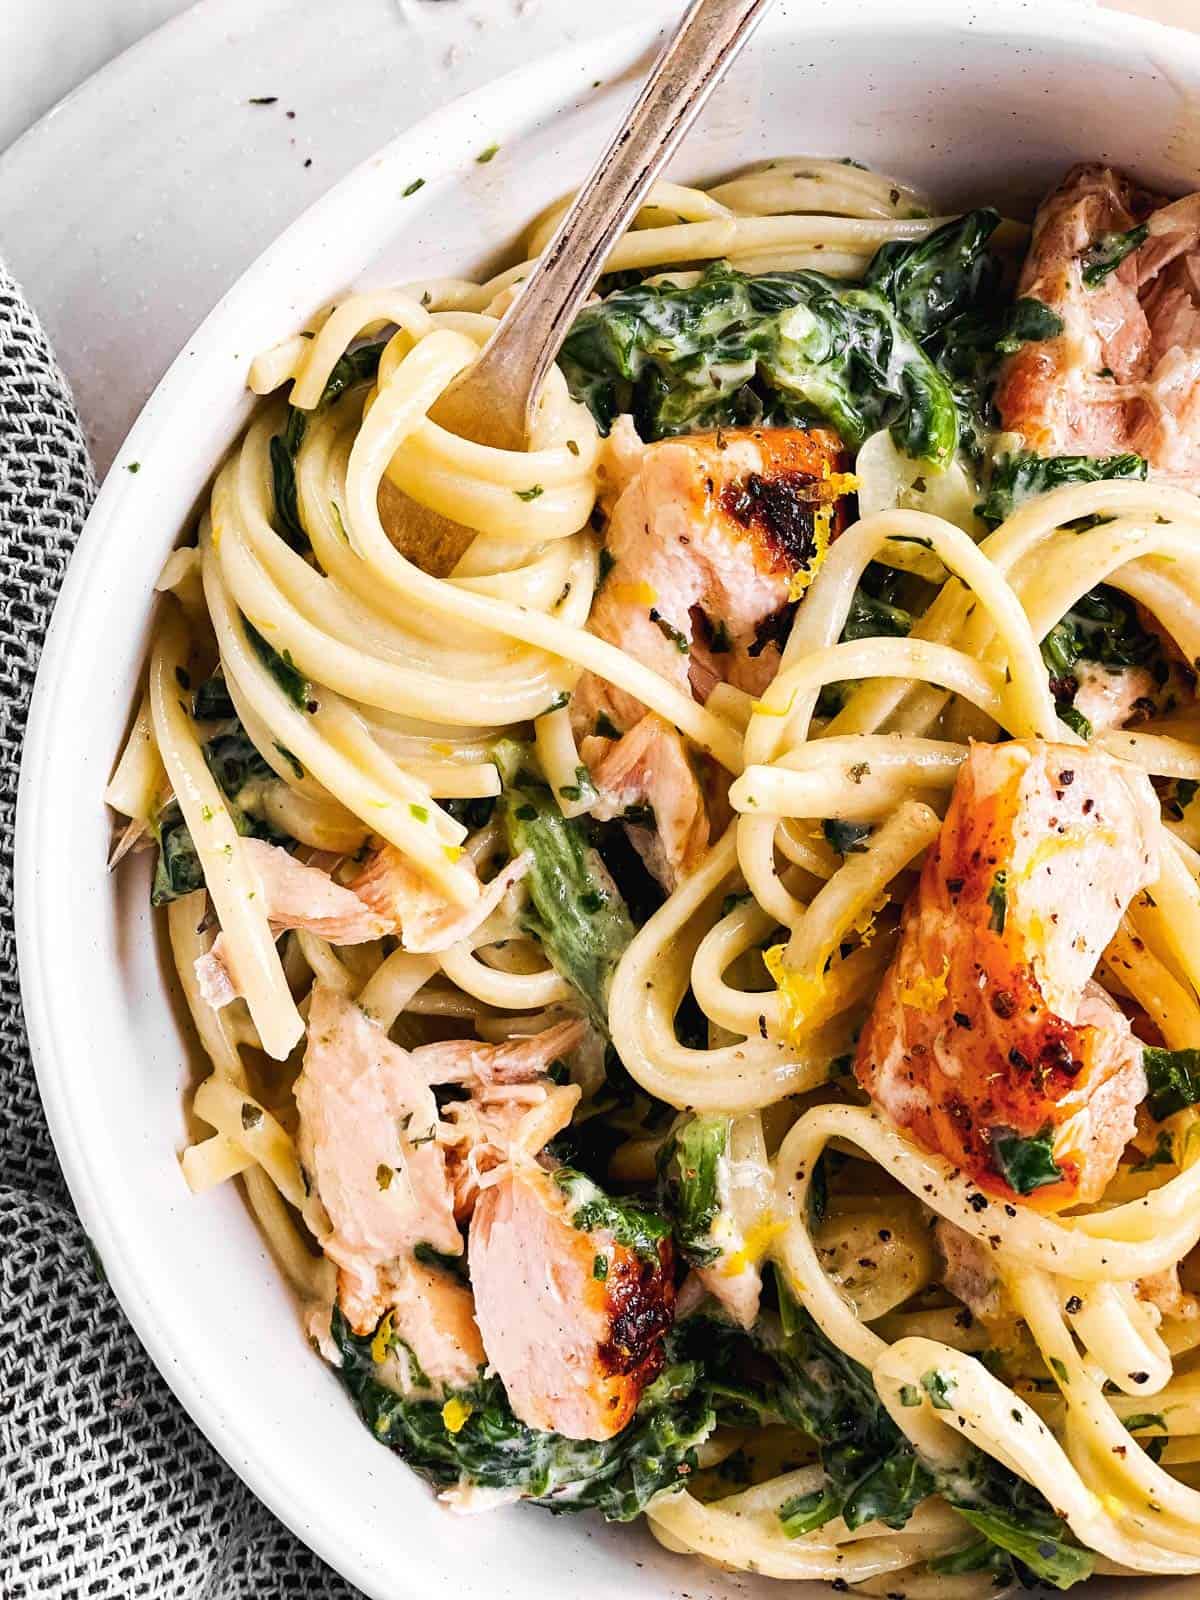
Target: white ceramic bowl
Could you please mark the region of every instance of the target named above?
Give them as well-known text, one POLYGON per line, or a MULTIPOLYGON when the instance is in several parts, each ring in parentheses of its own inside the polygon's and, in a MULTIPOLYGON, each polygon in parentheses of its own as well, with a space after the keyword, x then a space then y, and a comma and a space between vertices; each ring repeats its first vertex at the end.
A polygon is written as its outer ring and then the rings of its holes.
MULTIPOLYGON (((192 1055, 151 922, 145 874, 105 872, 110 822, 100 798, 128 721, 146 645, 152 586, 165 554, 187 528, 214 466, 247 418, 247 361, 349 285, 401 281, 435 271, 478 272, 501 261, 524 221, 581 175, 622 109, 656 28, 645 27, 544 60, 440 112, 358 169, 284 235, 221 302, 174 364, 134 428, 98 499, 69 572, 45 649, 25 752, 17 831, 18 928, 27 1019, 52 1132, 77 1206, 136 1330, 181 1400, 232 1466, 297 1533, 373 1597, 410 1600, 452 1590, 463 1600, 608 1600, 617 1581, 630 1596, 773 1594, 771 1582, 718 1574, 661 1551, 643 1533, 516 1508, 469 1520, 451 1520, 409 1470, 370 1439, 341 1390, 302 1338, 288 1294, 233 1186, 195 1200, 177 1168, 192 1055), (486 166, 474 157, 495 141, 502 152, 486 166)), ((871 0, 780 0, 686 145, 675 174, 710 177, 768 153, 846 153, 929 188, 945 207, 995 201, 1024 207, 1077 158, 1109 159, 1168 189, 1194 185, 1200 170, 1200 38, 1072 5, 871 0)))

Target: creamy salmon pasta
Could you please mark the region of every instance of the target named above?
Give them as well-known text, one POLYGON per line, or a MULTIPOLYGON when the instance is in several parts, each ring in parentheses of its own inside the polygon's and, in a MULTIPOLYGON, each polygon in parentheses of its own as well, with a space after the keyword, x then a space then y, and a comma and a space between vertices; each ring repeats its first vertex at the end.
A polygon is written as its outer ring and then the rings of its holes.
POLYGON ((1075 167, 1024 226, 985 207, 959 215, 853 161, 784 159, 701 190, 660 182, 617 247, 544 385, 525 452, 486 448, 442 429, 428 414, 514 302, 562 207, 533 223, 518 264, 483 284, 443 278, 344 297, 249 368, 262 407, 218 473, 195 534, 164 567, 144 696, 106 798, 123 819, 115 857, 144 858, 186 1003, 211 1066, 190 1102, 200 1134, 181 1159, 196 1194, 239 1177, 314 1343, 372 1432, 461 1513, 517 1501, 647 1523, 662 1545, 721 1567, 917 1600, 1079 1584, 1094 1574, 1200 1574, 1200 194, 1172 200, 1103 165, 1075 167), (453 521, 433 540, 426 507, 453 521))

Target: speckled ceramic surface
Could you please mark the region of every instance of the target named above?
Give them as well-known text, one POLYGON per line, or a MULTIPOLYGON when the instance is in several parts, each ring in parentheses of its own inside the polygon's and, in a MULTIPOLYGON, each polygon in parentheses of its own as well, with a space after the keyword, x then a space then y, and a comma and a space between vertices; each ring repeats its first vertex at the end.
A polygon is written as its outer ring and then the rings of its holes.
MULTIPOLYGON (((0 251, 39 312, 72 384, 98 467, 103 472, 152 389, 199 321, 270 241, 349 170, 402 130, 463 93, 573 41, 590 39, 645 17, 678 15, 677 0, 477 0, 201 0, 107 66, 0 157, 0 251), (270 106, 250 102, 276 95, 270 106)), ((56 44, 58 27, 37 32, 45 48, 56 44)), ((53 13, 69 9, 74 0, 50 0, 53 13)), ((0 46, 15 25, 0 18, 0 46)))

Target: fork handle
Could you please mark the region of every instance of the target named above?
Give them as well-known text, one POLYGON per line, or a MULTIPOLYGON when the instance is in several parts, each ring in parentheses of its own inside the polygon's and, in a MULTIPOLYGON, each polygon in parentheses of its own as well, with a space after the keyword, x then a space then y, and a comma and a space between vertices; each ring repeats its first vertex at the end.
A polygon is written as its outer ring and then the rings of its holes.
POLYGON ((434 414, 448 426, 461 419, 463 432, 471 435, 471 393, 488 398, 487 442, 511 449, 524 448, 531 406, 571 324, 593 286, 611 250, 716 85, 765 12, 772 0, 693 0, 611 143, 598 159, 510 309, 469 373, 441 399, 434 414))

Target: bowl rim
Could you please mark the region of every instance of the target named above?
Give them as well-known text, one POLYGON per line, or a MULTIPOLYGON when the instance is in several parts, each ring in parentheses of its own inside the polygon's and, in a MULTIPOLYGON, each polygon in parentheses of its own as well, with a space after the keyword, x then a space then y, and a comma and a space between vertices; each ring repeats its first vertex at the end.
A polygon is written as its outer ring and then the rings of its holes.
MULTIPOLYGON (((13 860, 15 930, 22 1005, 42 1105, 71 1198, 124 1313, 161 1376, 219 1455, 286 1526, 344 1577, 375 1594, 378 1572, 322 1513, 316 1473, 287 1475, 258 1448, 251 1419, 237 1420, 211 1399, 201 1372, 179 1364, 154 1312, 153 1273, 132 1240, 110 1225, 105 1204, 106 1178, 100 1152, 85 1139, 72 1111, 66 1039, 69 1006, 55 1005, 64 983, 48 950, 37 876, 39 825, 47 763, 62 698, 73 621, 87 604, 91 574, 108 560, 135 488, 128 466, 151 455, 193 387, 205 382, 193 360, 243 318, 265 282, 278 281, 285 301, 291 257, 310 258, 324 236, 376 189, 384 196, 386 178, 407 171, 454 179, 477 154, 480 127, 519 136, 553 109, 555 84, 630 70, 672 20, 658 5, 645 18, 602 39, 553 51, 455 99, 401 133, 355 167, 300 215, 242 274, 204 319, 152 392, 111 465, 68 563, 43 646, 28 714, 18 785, 13 860)), ((1113 42, 1168 51, 1175 72, 1200 92, 1200 35, 1129 13, 1095 9, 1091 0, 992 0, 976 12, 956 0, 916 0, 906 8, 905 23, 1023 43, 1071 45, 1081 25, 1113 42)), ((824 27, 851 34, 894 19, 894 0, 860 0, 851 13, 839 12, 836 0, 776 0, 749 52, 778 30, 800 33, 824 27)), ((403 226, 393 215, 374 231, 357 224, 359 268, 403 226)))

